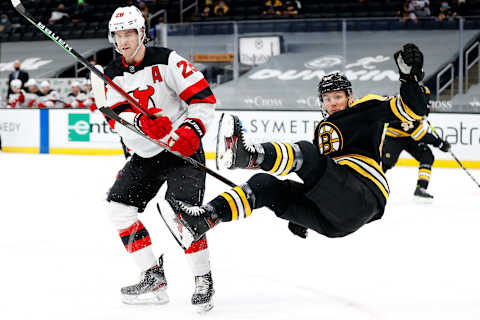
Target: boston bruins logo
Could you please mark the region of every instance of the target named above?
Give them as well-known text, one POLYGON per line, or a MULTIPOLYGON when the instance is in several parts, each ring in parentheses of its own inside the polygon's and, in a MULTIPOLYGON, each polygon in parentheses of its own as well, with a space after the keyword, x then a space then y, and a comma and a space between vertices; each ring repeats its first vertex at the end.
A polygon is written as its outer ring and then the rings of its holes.
POLYGON ((329 154, 329 153, 341 150, 343 146, 343 138, 340 130, 333 124, 329 122, 323 122, 320 126, 318 132, 318 139, 319 149, 322 154, 329 154))

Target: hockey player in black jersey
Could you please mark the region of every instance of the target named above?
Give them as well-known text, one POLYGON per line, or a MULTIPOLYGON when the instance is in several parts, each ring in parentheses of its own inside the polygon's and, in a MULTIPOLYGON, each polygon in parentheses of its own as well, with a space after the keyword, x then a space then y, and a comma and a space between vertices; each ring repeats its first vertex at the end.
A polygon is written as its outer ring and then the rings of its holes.
POLYGON ((380 150, 385 123, 397 120, 404 122, 419 120, 427 112, 426 89, 419 83, 423 78, 423 54, 414 44, 407 44, 394 55, 400 74, 400 94, 393 97, 368 95, 354 101, 350 82, 344 75, 337 73, 327 75, 320 81, 318 89, 326 117, 316 127, 313 142, 301 141, 292 144, 271 142, 249 145, 245 143, 240 120, 235 116, 225 115, 221 119, 218 140, 219 146, 217 152, 218 162, 229 168, 259 168, 269 173, 256 173, 245 183, 221 194, 204 206, 192 206, 180 200, 170 199, 171 206, 164 209, 162 213, 176 239, 184 246, 197 239, 220 222, 225 222, 249 217, 254 209, 267 206, 279 217, 289 221, 291 231, 304 238, 308 228, 328 237, 342 237, 354 232, 365 224, 381 218, 389 195, 389 187, 380 164, 381 158, 380 150), (272 175, 286 175, 294 172, 302 179, 303 183, 288 180, 280 180, 272 175))
MULTIPOLYGON (((216 100, 207 82, 201 73, 185 59, 169 48, 145 47, 145 20, 138 8, 131 6, 116 9, 109 23, 109 40, 121 56, 105 68, 105 74, 140 103, 154 118, 147 117, 134 106, 130 105, 121 94, 107 86, 106 105, 126 121, 132 123, 151 138, 169 145, 171 150, 205 164, 205 158, 201 140, 213 118, 216 100)), ((106 208, 111 221, 118 232, 127 251, 141 271, 140 282, 121 289, 123 302, 132 304, 163 303, 168 301, 163 255, 157 260, 153 254, 150 235, 138 216, 156 195, 163 184, 167 182, 166 196, 179 198, 190 205, 202 205, 205 186, 205 172, 194 167, 186 161, 168 152, 158 145, 138 135, 107 118, 109 124, 121 137, 126 146, 134 154, 120 171, 108 194, 106 208)), ((191 302, 201 311, 208 311, 213 307, 211 299, 214 292, 210 266, 208 245, 205 237, 200 237, 184 250, 195 278, 195 290, 191 302)))
POLYGON ((428 145, 432 145, 438 148, 444 152, 450 151, 450 145, 447 141, 443 140, 430 132, 428 124, 426 120, 413 121, 403 122, 397 121, 390 123, 387 129, 382 151, 382 167, 385 172, 395 166, 401 152, 405 150, 419 162, 419 167, 417 184, 413 195, 417 197, 430 199, 434 197, 426 191, 430 180, 432 167, 434 160, 434 156, 428 145))

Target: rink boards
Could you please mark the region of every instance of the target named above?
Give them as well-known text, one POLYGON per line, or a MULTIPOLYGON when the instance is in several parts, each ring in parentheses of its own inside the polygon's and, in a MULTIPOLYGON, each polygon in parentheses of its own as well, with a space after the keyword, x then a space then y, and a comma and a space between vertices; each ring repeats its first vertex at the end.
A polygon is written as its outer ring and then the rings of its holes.
MULTIPOLYGON (((16 110, 6 109, 0 111, 0 134, 3 152, 98 155, 117 155, 122 153, 118 135, 107 125, 102 114, 97 111, 93 113, 88 110, 16 110)), ((238 115, 247 131, 246 137, 249 142, 277 141, 294 142, 300 140, 311 140, 315 126, 321 118, 319 112, 309 111, 227 111, 238 115)), ((452 150, 465 166, 471 168, 480 168, 480 114, 431 114, 429 118, 439 134, 452 144, 452 150)), ((217 127, 221 111, 217 111, 215 119, 203 140, 205 150, 209 159, 214 159, 217 127)), ((457 167, 456 163, 448 153, 444 153, 435 148, 432 148, 436 158, 435 166, 446 167, 457 167)), ((418 165, 407 153, 402 153, 399 165, 418 165)))

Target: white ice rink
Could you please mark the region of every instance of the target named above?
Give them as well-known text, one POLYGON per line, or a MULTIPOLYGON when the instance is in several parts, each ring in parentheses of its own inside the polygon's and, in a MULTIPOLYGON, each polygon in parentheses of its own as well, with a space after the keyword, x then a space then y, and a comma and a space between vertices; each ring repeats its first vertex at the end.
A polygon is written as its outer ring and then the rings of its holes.
MULTIPOLYGON (((73 319, 156 319, 230 319, 419 320, 480 320, 480 190, 461 169, 433 169, 429 191, 436 196, 434 203, 427 205, 414 203, 412 196, 417 174, 417 168, 396 167, 388 173, 391 189, 391 196, 383 219, 366 226, 347 238, 329 239, 312 232, 306 240, 293 236, 287 229, 287 222, 276 218, 267 210, 260 210, 244 221, 221 224, 208 235, 216 293, 214 310, 205 315, 196 315, 190 304, 194 281, 183 254, 163 224, 152 202, 140 218, 149 230, 156 255, 164 252, 171 303, 161 306, 127 306, 119 301, 119 288, 137 280, 138 272, 125 251, 117 234, 104 213, 102 202, 124 160, 121 156, 75 156, 12 154, 0 153, 1 234, 0 251, 0 319, 56 320, 73 319)), ((206 200, 227 189, 225 185, 209 177, 207 181, 206 200)), ((244 182, 252 172, 239 170, 221 172, 237 183, 244 182)), ((470 170, 479 181, 480 170, 470 170)))

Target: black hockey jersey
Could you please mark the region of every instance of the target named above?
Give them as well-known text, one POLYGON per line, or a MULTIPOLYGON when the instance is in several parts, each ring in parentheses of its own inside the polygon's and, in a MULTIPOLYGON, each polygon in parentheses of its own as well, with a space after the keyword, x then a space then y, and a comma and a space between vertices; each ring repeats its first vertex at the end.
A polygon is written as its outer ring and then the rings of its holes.
POLYGON ((386 133, 386 136, 393 138, 410 138, 416 141, 421 142, 427 144, 440 144, 439 138, 432 134, 430 129, 426 120, 423 119, 418 121, 412 121, 404 122, 396 121, 389 123, 386 133))
MULTIPOLYGON (((155 107, 163 109, 163 115, 168 116, 173 123, 173 132, 187 119, 195 122, 204 134, 213 119, 216 100, 207 82, 201 73, 185 59, 170 49, 157 47, 147 47, 144 59, 135 65, 128 65, 123 58, 119 58, 106 67, 105 74, 109 77, 126 92, 136 99, 144 109, 155 107)), ((141 157, 150 158, 163 151, 162 147, 140 136, 121 126, 115 126, 114 120, 106 119, 122 138, 126 146, 141 157)), ((123 96, 111 88, 107 86, 106 96, 107 104, 113 111, 129 122, 138 125, 138 119, 141 113, 136 107, 130 105, 123 96)), ((169 134, 162 141, 167 144, 169 134)))
POLYGON ((349 108, 335 113, 318 124, 315 130, 314 143, 318 148, 320 153, 327 155, 339 164, 348 166, 361 180, 365 182, 378 198, 380 203, 385 205, 389 192, 389 186, 381 166, 381 148, 385 123, 397 120, 404 122, 421 120, 423 115, 427 113, 427 97, 428 89, 413 82, 401 83, 400 94, 394 97, 384 97, 371 94, 355 101, 349 108))

